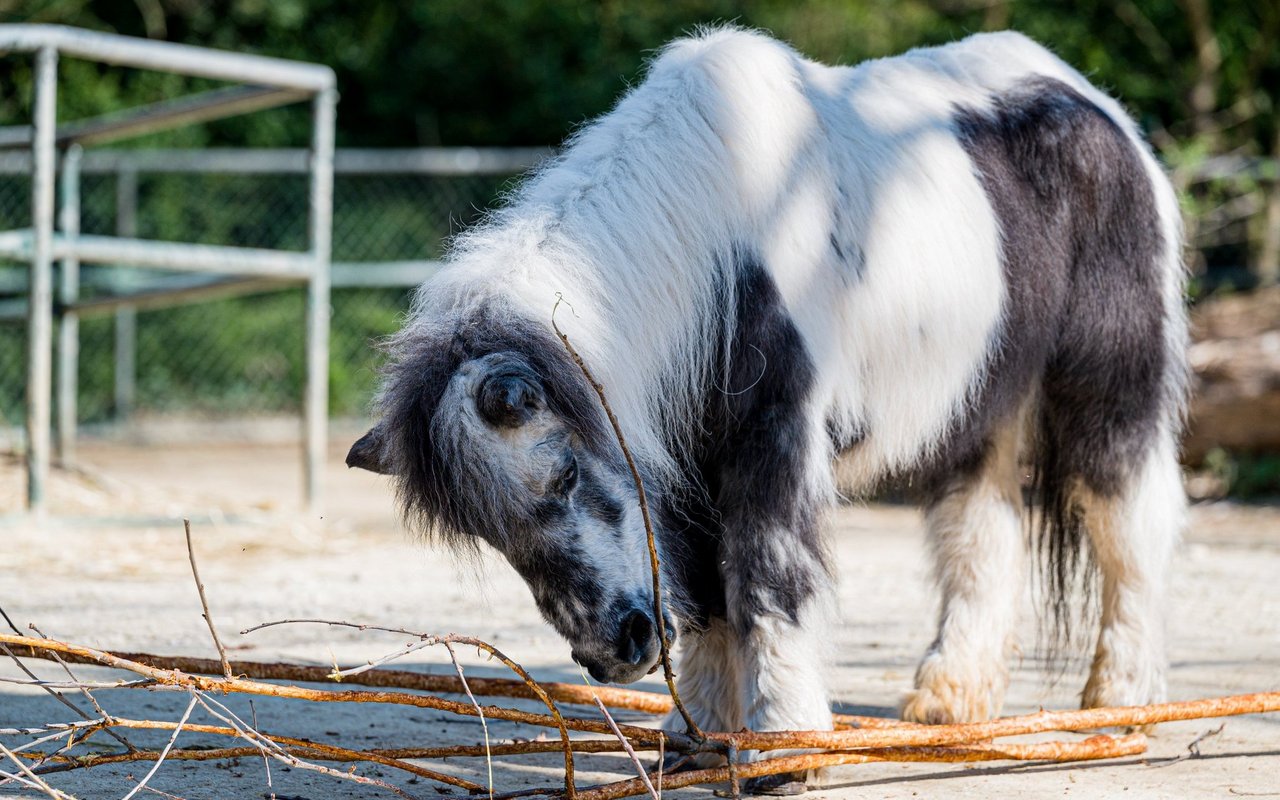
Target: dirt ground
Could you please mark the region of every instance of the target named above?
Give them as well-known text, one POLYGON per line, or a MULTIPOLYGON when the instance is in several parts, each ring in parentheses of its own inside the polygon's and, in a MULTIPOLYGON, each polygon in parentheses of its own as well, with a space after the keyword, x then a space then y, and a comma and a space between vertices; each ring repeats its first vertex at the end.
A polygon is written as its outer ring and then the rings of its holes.
MULTIPOLYGON (((0 523, 0 604, 19 627, 34 622, 50 636, 110 649, 208 656, 213 655, 188 567, 179 517, 193 516, 203 577, 215 618, 235 658, 349 666, 402 647, 403 637, 309 625, 284 626, 242 636, 236 632, 263 621, 292 617, 332 618, 479 636, 495 644, 543 680, 583 681, 562 640, 540 619, 522 582, 497 558, 460 563, 401 532, 384 479, 344 469, 335 449, 327 478, 330 489, 324 521, 307 519, 297 508, 301 479, 295 449, 276 446, 126 447, 87 444, 82 449, 83 472, 59 475, 52 492, 53 507, 72 517, 36 525, 10 516, 0 523)), ((1164 797, 1280 796, 1280 714, 1227 719, 1221 731, 1199 743, 1199 758, 1185 758, 1192 740, 1219 727, 1219 720, 1162 725, 1146 756, 1074 766, 863 765, 834 769, 811 798, 1164 797)), ((1170 694, 1174 700, 1280 688, 1280 508, 1198 505, 1175 566, 1172 597, 1170 694)), ((903 507, 842 508, 830 526, 840 570, 840 617, 831 679, 839 711, 891 716, 932 633, 933 606, 919 514, 903 507)), ((356 747, 418 746, 483 742, 479 723, 420 710, 278 701, 228 697, 225 705, 266 731, 356 747)), ((150 787, 191 800, 276 797, 313 800, 394 796, 382 790, 272 764, 270 774, 259 758, 226 764, 164 763, 150 787)), ((1035 652, 1034 616, 1024 621, 1025 658, 1015 665, 1006 713, 1073 707, 1083 684, 1083 659, 1072 663, 1059 681, 1051 682, 1035 652)), ((70 712, 34 688, 0 682, 0 728, 72 720, 70 712)), ((137 765, 50 775, 51 784, 81 798, 123 797, 147 768, 137 765)), ((177 720, 187 703, 185 695, 121 690, 98 692, 105 708, 120 716, 177 720)), ((557 785, 558 756, 507 758, 492 765, 498 790, 557 785)), ((627 775, 630 768, 619 755, 580 759, 580 785, 627 775)), ((0 515, 18 509, 22 484, 18 463, 0 460, 0 515)), ((452 672, 446 654, 427 649, 399 662, 416 670, 452 672)), ((393 771, 360 767, 422 797, 436 796, 430 787, 393 771)), ((484 760, 455 760, 447 769, 485 783, 484 760)), ((489 730, 495 742, 538 733, 495 722, 489 730)), ((501 670, 467 653, 468 675, 502 675, 501 670)), ((77 668, 82 679, 109 680, 122 676, 107 669, 77 668)), ((28 662, 42 678, 59 678, 55 664, 28 662)), ((166 735, 129 735, 139 744, 160 746, 166 735)), ((12 662, 2 659, 0 678, 23 678, 12 662)), ((0 797, 39 795, 10 785, 0 786, 0 797)), ((186 746, 215 744, 209 737, 183 735, 186 746)), ((619 721, 655 722, 639 714, 618 713, 619 721)), ((709 789, 689 789, 678 795, 710 797, 709 789)), ((13 747, 25 738, 0 735, 0 742, 13 747)))

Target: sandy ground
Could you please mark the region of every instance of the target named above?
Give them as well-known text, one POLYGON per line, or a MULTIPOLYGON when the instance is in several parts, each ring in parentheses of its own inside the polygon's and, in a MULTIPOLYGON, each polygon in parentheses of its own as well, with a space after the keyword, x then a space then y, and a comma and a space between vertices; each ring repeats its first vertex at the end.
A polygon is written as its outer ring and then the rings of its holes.
MULTIPOLYGON (((565 645, 539 617, 521 581, 498 559, 464 564, 415 542, 398 528, 383 479, 343 469, 336 450, 328 477, 331 491, 324 521, 306 519, 295 500, 300 483, 296 450, 278 447, 212 446, 146 449, 85 445, 83 474, 61 475, 53 488, 54 507, 87 518, 34 524, 9 519, 0 525, 0 604, 20 627, 34 621, 48 635, 110 649, 212 656, 186 558, 178 516, 193 515, 202 572, 215 616, 235 657, 323 664, 361 662, 401 647, 402 637, 309 625, 282 627, 242 636, 235 632, 262 621, 299 616, 366 621, 427 631, 468 633, 491 641, 544 680, 582 681, 565 645), (100 518, 127 515, 151 517, 141 524, 101 523, 100 518)), ((1077 766, 868 765, 835 769, 810 797, 1211 797, 1280 796, 1280 715, 1235 718, 1198 746, 1202 757, 1176 760, 1193 740, 1220 723, 1205 721, 1163 725, 1146 756, 1077 766)), ((1171 696, 1177 699, 1280 688, 1280 508, 1195 507, 1190 531, 1177 559, 1171 602, 1171 696)), ((841 614, 832 682, 840 711, 891 716, 931 635, 933 607, 919 515, 909 509, 872 507, 842 509, 832 522, 832 536, 840 567, 841 614)), ((266 731, 358 747, 481 743, 480 724, 419 710, 261 700, 230 697, 225 704, 266 731)), ((227 764, 165 763, 150 786, 192 800, 263 797, 274 791, 279 798, 391 797, 388 792, 273 764, 269 774, 259 758, 227 764)), ((1054 684, 1035 655, 1034 619, 1028 614, 1024 638, 1027 656, 1014 667, 1007 713, 1073 706, 1084 681, 1080 661, 1054 684)), ((0 683, 0 728, 69 720, 72 713, 33 688, 0 683)), ((50 783, 81 798, 123 797, 145 766, 50 775, 50 783)), ((116 715, 177 720, 188 701, 181 695, 120 690, 98 692, 105 707, 116 715)), ((557 784, 557 756, 509 758, 493 765, 498 790, 557 784)), ((580 759, 580 784, 628 774, 628 766, 618 755, 580 759)), ((0 514, 15 510, 22 485, 16 463, 0 461, 0 514)), ((417 670, 451 672, 444 653, 423 650, 402 662, 417 670)), ((427 782, 411 783, 395 771, 360 767, 423 797, 436 796, 427 782)), ((484 783, 484 762, 457 760, 448 769, 484 783)), ((536 736, 536 731, 491 723, 494 740, 536 736)), ((467 652, 468 675, 501 675, 501 671, 467 652)), ((108 669, 77 668, 81 677, 100 681, 121 677, 108 669)), ((35 797, 35 792, 0 785, 0 797, 35 797)), ((60 676, 53 664, 28 662, 44 678, 60 676)), ((11 661, 2 660, 0 678, 21 678, 11 661)), ((130 734, 140 744, 159 746, 165 737, 130 734)), ((183 735, 185 745, 213 745, 211 738, 183 735)), ((620 721, 653 722, 641 715, 618 713, 620 721)), ((678 795, 711 797, 707 789, 689 789, 678 795)), ((0 742, 12 746, 25 739, 5 735, 0 742)), ((199 711, 192 720, 213 722, 199 711)))

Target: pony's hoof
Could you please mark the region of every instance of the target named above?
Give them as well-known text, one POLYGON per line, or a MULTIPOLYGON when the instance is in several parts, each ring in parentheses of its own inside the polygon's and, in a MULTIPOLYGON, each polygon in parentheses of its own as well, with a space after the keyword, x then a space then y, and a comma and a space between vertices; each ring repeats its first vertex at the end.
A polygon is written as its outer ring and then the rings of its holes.
POLYGON ((807 791, 806 776, 804 772, 791 772, 755 777, 746 781, 745 790, 747 794, 756 795, 779 796, 793 796, 803 794, 807 791))

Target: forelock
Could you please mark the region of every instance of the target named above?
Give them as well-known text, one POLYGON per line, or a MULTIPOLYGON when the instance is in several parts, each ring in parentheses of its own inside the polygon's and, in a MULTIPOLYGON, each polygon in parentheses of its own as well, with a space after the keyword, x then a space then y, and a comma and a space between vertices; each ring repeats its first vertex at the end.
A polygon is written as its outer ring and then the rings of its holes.
POLYGON ((468 455, 476 455, 466 442, 450 441, 451 435, 460 433, 456 419, 442 419, 442 407, 450 381, 464 363, 497 352, 513 352, 524 358, 542 381, 548 407, 600 457, 612 457, 615 448, 593 390, 567 352, 546 325, 537 324, 494 301, 432 320, 421 315, 387 343, 389 357, 378 402, 386 438, 385 454, 394 477, 398 502, 408 527, 459 547, 474 546, 478 535, 505 537, 503 509, 508 507, 512 490, 494 464, 475 463, 468 455))

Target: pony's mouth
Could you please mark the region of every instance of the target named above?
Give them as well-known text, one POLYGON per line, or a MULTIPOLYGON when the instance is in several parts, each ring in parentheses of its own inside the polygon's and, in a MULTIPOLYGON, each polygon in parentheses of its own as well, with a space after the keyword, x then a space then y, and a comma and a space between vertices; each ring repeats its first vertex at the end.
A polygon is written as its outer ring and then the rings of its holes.
MULTIPOLYGON (((616 638, 609 645, 589 647, 575 647, 572 654, 574 661, 587 669, 592 678, 603 683, 630 683, 655 672, 661 665, 661 641, 649 612, 640 608, 633 608, 621 620, 616 638)), ((674 642, 675 628, 669 624, 665 625, 668 642, 674 642)))

